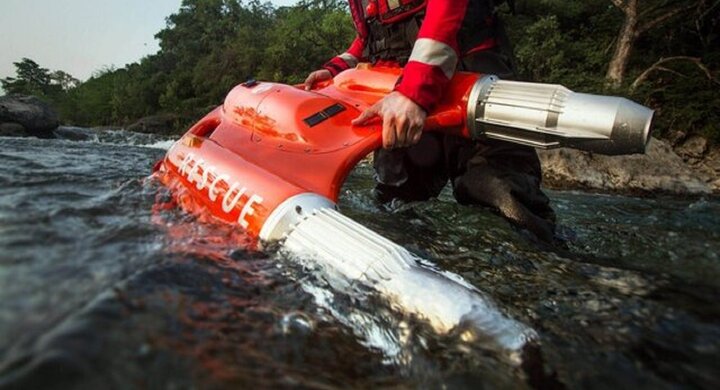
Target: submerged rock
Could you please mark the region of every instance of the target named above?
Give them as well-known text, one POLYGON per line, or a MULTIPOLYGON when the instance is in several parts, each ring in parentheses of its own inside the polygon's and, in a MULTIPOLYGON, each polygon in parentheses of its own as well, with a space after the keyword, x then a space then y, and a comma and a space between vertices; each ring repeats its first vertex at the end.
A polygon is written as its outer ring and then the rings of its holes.
MULTIPOLYGON (((667 142, 652 138, 644 155, 614 156, 607 156, 567 149, 558 149, 539 152, 543 167, 545 183, 550 187, 567 189, 576 188, 638 194, 666 193, 677 194, 708 194, 719 189, 717 178, 704 175, 689 166, 673 149, 667 142)), ((693 146, 691 150, 694 154, 700 147, 693 146)))
POLYGON ((59 125, 58 115, 48 104, 33 96, 14 95, 0 96, 0 125, 2 128, 0 135, 19 136, 34 136, 42 138, 54 138, 53 132, 59 125))
POLYGON ((68 126, 60 126, 53 132, 56 137, 60 139, 64 139, 74 141, 85 141, 97 139, 96 132, 92 130, 84 128, 68 126))
POLYGON ((169 134, 173 133, 180 119, 176 114, 159 114, 142 118, 133 124, 127 127, 128 131, 143 133, 162 134, 169 134))

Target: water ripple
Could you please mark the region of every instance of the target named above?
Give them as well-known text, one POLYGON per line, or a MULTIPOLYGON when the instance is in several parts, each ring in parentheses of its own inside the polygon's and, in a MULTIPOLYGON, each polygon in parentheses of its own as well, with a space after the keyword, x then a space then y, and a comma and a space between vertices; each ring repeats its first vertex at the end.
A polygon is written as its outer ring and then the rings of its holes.
POLYGON ((382 387, 405 388, 525 388, 564 385, 568 387, 717 388, 720 384, 716 361, 720 346, 720 202, 711 198, 690 201, 670 198, 642 199, 571 192, 550 192, 560 223, 571 239, 565 248, 541 248, 487 209, 456 205, 449 190, 434 201, 383 208, 372 201, 372 168, 363 162, 350 177, 339 202, 345 214, 447 270, 456 273, 490 296, 504 313, 537 329, 540 339, 525 367, 515 367, 458 332, 443 337, 436 334, 420 319, 400 315, 374 296, 334 290, 311 272, 271 249, 258 253, 256 242, 232 227, 188 215, 170 205, 167 191, 145 177, 165 151, 145 146, 167 141, 144 135, 109 132, 87 134, 86 141, 14 139, 0 139, 0 360, 0 388, 171 388, 306 387, 315 388, 382 387), (400 346, 394 352, 380 346, 400 346))

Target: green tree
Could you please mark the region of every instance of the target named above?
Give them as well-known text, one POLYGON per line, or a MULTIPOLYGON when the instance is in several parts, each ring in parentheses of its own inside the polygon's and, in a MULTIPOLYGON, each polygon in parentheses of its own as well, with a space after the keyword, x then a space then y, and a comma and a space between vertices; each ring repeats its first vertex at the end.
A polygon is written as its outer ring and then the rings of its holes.
POLYGON ((79 81, 71 75, 61 70, 51 71, 42 67, 34 61, 24 57, 21 61, 14 63, 16 68, 16 77, 10 77, 0 80, 5 91, 10 94, 31 95, 41 98, 52 105, 59 113, 63 119, 68 117, 76 110, 79 105, 71 96, 72 91, 80 85, 79 81))
POLYGON ((24 58, 18 62, 14 62, 16 69, 16 78, 10 77, 0 80, 3 88, 7 93, 14 94, 18 94, 44 96, 50 91, 51 85, 51 77, 49 69, 43 68, 34 61, 28 58, 24 58))
POLYGON ((71 75, 61 70, 57 70, 49 74, 49 76, 52 84, 59 86, 62 91, 66 92, 75 88, 80 85, 80 81, 71 75))
POLYGON ((613 55, 608 67, 606 78, 610 86, 614 88, 620 87, 624 79, 629 61, 633 53, 636 42, 641 36, 651 30, 670 22, 674 19, 693 9, 701 6, 702 1, 673 0, 611 0, 611 3, 622 11, 624 15, 622 26, 619 30, 613 55))
POLYGON ((522 74, 527 79, 545 82, 559 82, 579 91, 625 95, 656 109, 656 136, 672 130, 703 133, 720 141, 719 121, 720 115, 714 107, 720 106, 720 90, 717 83, 720 67, 720 37, 717 32, 720 25, 720 1, 632 0, 528 0, 517 3, 517 15, 506 15, 522 74), (628 30, 628 12, 635 14, 628 30), (630 33, 630 44, 620 42, 630 33), (613 72, 620 77, 608 77, 613 72))
POLYGON ((277 21, 269 32, 269 42, 263 54, 263 62, 261 78, 297 83, 303 80, 311 70, 315 70, 332 57, 345 51, 352 41, 355 34, 352 21, 348 13, 346 1, 332 0, 301 1, 297 6, 280 9, 277 13, 277 21))

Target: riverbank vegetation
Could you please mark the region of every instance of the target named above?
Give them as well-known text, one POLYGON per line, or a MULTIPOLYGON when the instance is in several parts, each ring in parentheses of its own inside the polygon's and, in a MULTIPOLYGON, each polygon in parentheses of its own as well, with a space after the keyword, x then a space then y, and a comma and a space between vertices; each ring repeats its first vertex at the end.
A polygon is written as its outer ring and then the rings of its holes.
MULTIPOLYGON (((275 8, 269 2, 229 0, 183 0, 181 8, 167 19, 167 26, 155 35, 161 44, 159 52, 122 68, 99 69, 89 80, 81 82, 61 70, 50 71, 28 58, 16 62, 17 77, 0 80, 5 92, 36 95, 56 106, 64 123, 85 126, 126 126, 144 117, 161 114, 172 121, 177 132, 221 102, 232 86, 249 78, 297 83, 332 56, 345 50, 355 34, 345 0, 302 0, 296 6, 275 8)), ((524 80, 561 83, 574 90, 626 96, 657 109, 657 136, 677 131, 701 134, 720 142, 720 0, 517 0, 512 8, 506 2, 499 9, 515 48, 518 68, 524 80)))

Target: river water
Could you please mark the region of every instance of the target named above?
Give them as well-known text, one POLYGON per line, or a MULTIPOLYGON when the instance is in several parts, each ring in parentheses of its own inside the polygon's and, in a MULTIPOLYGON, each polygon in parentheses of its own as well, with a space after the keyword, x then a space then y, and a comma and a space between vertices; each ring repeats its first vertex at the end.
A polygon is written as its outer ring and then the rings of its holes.
POLYGON ((345 214, 478 287, 508 315, 533 328, 539 335, 539 350, 530 369, 511 364, 502 356, 454 335, 439 336, 417 319, 404 317, 373 296, 340 296, 329 309, 307 293, 307 285, 322 285, 322 280, 273 249, 251 252, 252 241, 236 230, 165 206, 170 194, 148 175, 169 144, 151 136, 118 132, 84 133, 83 141, 0 138, 0 388, 164 388, 168 389, 262 387, 344 388, 355 387, 430 388, 717 388, 720 384, 720 202, 716 199, 643 199, 576 192, 550 192, 568 248, 542 248, 486 209, 456 205, 447 191, 438 200, 383 210, 371 201, 372 169, 361 163, 344 186, 340 206, 345 214), (362 319, 372 318, 373 332, 396 342, 386 349, 370 341, 362 319), (359 309, 365 316, 352 316, 359 309))

